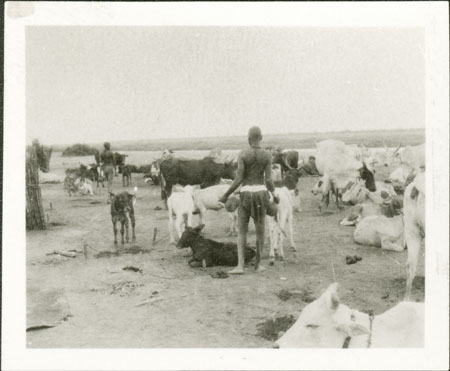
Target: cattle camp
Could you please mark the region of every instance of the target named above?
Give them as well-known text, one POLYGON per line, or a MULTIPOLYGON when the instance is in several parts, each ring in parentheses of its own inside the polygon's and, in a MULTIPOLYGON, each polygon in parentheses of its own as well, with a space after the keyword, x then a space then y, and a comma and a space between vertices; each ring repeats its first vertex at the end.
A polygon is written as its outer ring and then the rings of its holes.
POLYGON ((216 138, 200 148, 195 140, 149 144, 149 150, 134 150, 132 145, 111 143, 88 145, 86 154, 35 142, 27 148, 27 310, 27 346, 39 348, 122 348, 257 347, 274 348, 423 347, 423 333, 425 209, 425 164, 424 131, 407 131, 299 135, 297 145, 294 138, 264 136, 260 147, 270 158, 270 173, 275 189, 267 194, 270 207, 265 218, 265 234, 259 263, 255 225, 250 221, 243 257, 245 261, 244 274, 229 273, 238 263, 239 209, 246 189, 241 184, 224 202, 220 201, 237 177, 240 151, 248 147, 245 135, 235 139, 237 144, 229 146, 231 139, 216 138), (319 329, 332 319, 338 326, 328 331, 319 329), (396 323, 378 331, 379 323, 396 323), (265 270, 255 271, 255 263, 263 266, 265 270))

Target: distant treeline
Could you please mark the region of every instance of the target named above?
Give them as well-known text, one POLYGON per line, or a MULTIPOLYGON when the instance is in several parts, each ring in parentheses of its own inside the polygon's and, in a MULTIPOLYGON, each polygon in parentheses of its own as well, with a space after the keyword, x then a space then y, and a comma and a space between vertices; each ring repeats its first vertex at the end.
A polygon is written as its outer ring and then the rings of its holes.
POLYGON ((75 144, 69 147, 68 147, 63 151, 62 156, 66 157, 77 156, 87 156, 94 155, 99 151, 95 148, 84 144, 75 144))
MULTIPOLYGON (((410 130, 363 131, 355 132, 350 131, 344 132, 312 133, 272 134, 263 135, 263 145, 279 145, 283 148, 308 149, 316 148, 315 142, 326 139, 332 139, 341 140, 348 144, 363 144, 368 147, 382 147, 385 143, 388 147, 392 147, 421 144, 425 141, 425 129, 412 129, 410 130)), ((246 135, 242 136, 195 138, 163 139, 148 140, 111 142, 113 151, 163 151, 164 149, 181 150, 209 150, 213 148, 230 149, 240 149, 247 145, 247 140, 246 135)), ((82 153, 89 155, 94 154, 83 149, 82 153)), ((64 152, 70 148, 83 145, 77 144, 66 149, 64 152)), ((85 154, 72 154, 69 156, 81 156, 85 154)), ((83 146, 94 150, 94 147, 83 146)), ((102 144, 94 145, 102 148, 102 144)))

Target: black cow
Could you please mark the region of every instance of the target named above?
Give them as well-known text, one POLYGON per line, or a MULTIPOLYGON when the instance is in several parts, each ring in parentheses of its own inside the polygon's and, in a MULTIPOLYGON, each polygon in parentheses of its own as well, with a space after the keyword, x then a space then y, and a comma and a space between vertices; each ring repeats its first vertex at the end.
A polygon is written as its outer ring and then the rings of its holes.
POLYGON ((111 215, 113 227, 114 235, 114 244, 118 245, 117 244, 117 222, 121 222, 121 243, 124 244, 124 230, 126 233, 126 242, 129 243, 129 219, 131 220, 132 232, 132 240, 135 241, 136 240, 135 233, 135 221, 133 201, 135 195, 131 194, 127 192, 122 192, 116 195, 110 191, 111 205, 111 215))
POLYGON ((230 162, 220 163, 215 162, 213 158, 207 157, 200 160, 190 160, 171 157, 162 161, 160 165, 161 189, 161 198, 166 201, 171 194, 173 184, 179 184, 183 186, 188 185, 200 185, 202 189, 212 185, 219 184, 221 178, 226 179, 234 179, 236 175, 237 163, 230 162))
MULTIPOLYGON (((177 244, 177 248, 185 248, 190 247, 192 251, 193 255, 192 259, 188 262, 191 267, 198 267, 203 265, 204 267, 219 266, 234 266, 238 264, 237 245, 238 244, 229 242, 223 243, 204 238, 200 235, 200 231, 203 229, 204 225, 200 225, 196 228, 188 227, 186 228, 177 244)), ((244 252, 246 264, 250 262, 256 255, 255 251, 249 247, 246 247, 244 252)))
POLYGON ((130 186, 131 182, 131 175, 134 165, 128 165, 123 164, 119 165, 119 173, 122 174, 122 182, 124 187, 126 186, 130 186))
POLYGON ((114 163, 115 161, 114 169, 114 173, 116 177, 119 173, 120 175, 120 167, 121 165, 125 165, 125 158, 129 155, 123 154, 116 152, 113 153, 114 157, 114 163), (118 169, 119 167, 119 172, 117 171, 118 169))
POLYGON ((97 164, 91 164, 88 173, 88 178, 93 182, 95 181, 97 184, 97 188, 98 188, 100 183, 101 183, 103 188, 104 188, 104 181, 106 180, 105 177, 101 176, 99 173, 99 165, 97 164))

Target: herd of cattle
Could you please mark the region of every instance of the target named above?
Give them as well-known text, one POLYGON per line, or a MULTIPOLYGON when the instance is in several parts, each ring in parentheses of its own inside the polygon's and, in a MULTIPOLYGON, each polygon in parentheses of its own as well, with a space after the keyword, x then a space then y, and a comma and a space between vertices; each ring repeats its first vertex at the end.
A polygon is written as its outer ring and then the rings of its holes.
MULTIPOLYGON (((356 226, 353 239, 360 244, 378 246, 386 250, 401 251, 408 247, 407 276, 405 299, 409 300, 413 280, 415 276, 420 248, 424 243, 425 231, 425 145, 421 145, 375 150, 355 145, 349 145, 337 140, 324 140, 316 144, 316 153, 305 161, 301 159, 297 151, 270 148, 273 155, 273 178, 276 187, 275 194, 279 197, 278 214, 275 218, 268 217, 270 248, 270 264, 274 264, 275 258, 284 259, 283 240, 286 236, 286 223, 289 228, 289 244, 294 249, 292 214, 301 210, 298 182, 300 177, 317 175, 318 179, 311 192, 322 197, 318 206, 321 213, 330 206, 330 200, 334 200, 335 207, 341 211, 342 203, 352 205, 346 217, 339 223, 343 226, 356 226), (385 181, 374 181, 375 166, 395 166, 396 168, 385 181)), ((219 199, 225 192, 236 175, 237 163, 233 158, 223 157, 220 150, 212 151, 209 156, 199 160, 186 159, 166 150, 160 158, 148 165, 139 167, 125 163, 125 155, 115 154, 118 173, 122 174, 123 186, 131 185, 131 173, 143 173, 147 183, 152 183, 161 187, 161 198, 165 201, 168 210, 170 242, 175 244, 174 227, 178 237, 177 247, 191 247, 194 256, 188 263, 192 266, 235 265, 237 261, 236 244, 213 241, 202 237, 199 233, 207 222, 206 211, 225 208, 230 218, 230 234, 236 233, 237 210, 239 203, 239 189, 230 197, 225 205, 219 204, 219 199), (193 221, 194 214, 200 215, 200 224, 195 228, 193 221)), ((321 306, 326 306, 340 318, 350 312, 350 308, 339 304, 336 285, 332 285, 318 300, 306 307, 295 325, 277 342, 278 346, 319 346, 317 342, 309 343, 316 336, 310 335, 320 326, 313 313, 321 306)), ((135 223, 133 206, 136 198, 134 193, 123 192, 112 196, 111 213, 114 226, 114 240, 117 244, 117 221, 121 223, 122 243, 129 240, 128 229, 131 220, 133 240, 135 223)), ((98 163, 66 171, 65 187, 71 195, 75 190, 93 194, 91 183, 95 181, 98 187, 104 182, 98 163)), ((358 312, 361 320, 355 322, 354 316, 341 326, 338 337, 326 334, 328 346, 345 333, 345 339, 368 332, 360 329, 363 313, 358 312)), ((382 315, 405 316, 405 311, 416 303, 396 307, 382 315)), ((254 258, 254 250, 246 248, 246 262, 254 258)), ((376 344, 376 338, 368 340, 376 344)))

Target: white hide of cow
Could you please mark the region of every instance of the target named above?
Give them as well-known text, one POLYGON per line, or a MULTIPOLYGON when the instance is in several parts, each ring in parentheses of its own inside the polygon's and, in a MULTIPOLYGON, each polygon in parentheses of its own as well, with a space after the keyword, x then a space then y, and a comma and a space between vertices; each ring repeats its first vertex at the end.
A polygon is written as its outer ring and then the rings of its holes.
POLYGON ((421 171, 415 178, 413 182, 408 185, 404 193, 404 197, 403 201, 404 207, 404 218, 405 238, 408 250, 407 269, 407 278, 405 300, 409 300, 413 279, 415 277, 419 254, 421 246, 424 245, 425 233, 425 173, 421 171))
POLYGON ((292 224, 293 220, 294 198, 296 198, 296 190, 290 190, 286 187, 276 187, 274 191, 275 196, 279 198, 277 218, 272 217, 268 215, 267 216, 269 227, 270 253, 270 264, 273 265, 277 253, 279 260, 284 260, 283 239, 283 235, 285 235, 285 229, 286 223, 288 223, 289 229, 290 247, 295 251, 296 249, 293 237, 293 226, 292 224))
POLYGON ((381 196, 383 191, 389 198, 394 197, 397 195, 392 185, 383 182, 377 181, 375 182, 376 188, 376 192, 370 192, 365 186, 364 181, 360 180, 356 180, 342 195, 342 201, 354 205, 364 202, 369 199, 377 203, 384 203, 386 199, 381 196))
POLYGON ((380 247, 383 249, 392 251, 401 252, 404 250, 405 246, 403 216, 400 215, 389 218, 383 215, 375 215, 371 216, 368 216, 364 218, 358 223, 354 232, 354 239, 357 244, 368 245, 380 247))
POLYGON ((417 174, 425 169, 425 143, 417 146, 408 146, 396 152, 395 157, 400 163, 399 167, 394 170, 390 175, 390 180, 396 183, 404 184, 410 174, 417 174))
MULTIPOLYGON (((194 203, 195 207, 199 209, 200 215, 200 224, 206 225, 206 210, 214 210, 218 211, 223 208, 224 208, 224 204, 219 203, 219 198, 223 196, 229 188, 231 186, 227 184, 218 184, 220 185, 215 185, 202 189, 198 189, 194 191, 193 196, 194 203)), ((233 212, 228 213, 231 221, 230 230, 230 234, 234 234, 236 229, 237 213, 237 208, 233 212)))
POLYGON ((320 174, 324 175, 329 174, 335 174, 346 175, 349 177, 356 179, 358 175, 358 170, 363 167, 362 160, 357 158, 359 157, 357 149, 352 146, 347 146, 344 142, 330 139, 328 140, 324 140, 316 143, 317 148, 316 159, 316 166, 320 174))
POLYGON ((179 239, 180 238, 186 227, 192 227, 193 213, 195 209, 193 198, 194 186, 187 185, 184 187, 174 186, 173 191, 167 202, 169 217, 169 225, 170 243, 175 244, 175 240, 173 234, 174 221, 173 220, 173 214, 176 218, 175 227, 179 239))
POLYGON ((282 181, 282 177, 281 166, 278 164, 273 164, 272 167, 272 173, 271 171, 272 180, 273 182, 282 181))
POLYGON ((401 302, 394 307, 381 314, 377 315, 372 318, 367 314, 350 308, 346 304, 341 304, 338 295, 338 283, 332 283, 317 300, 307 305, 302 311, 298 319, 274 345, 275 348, 343 348, 345 343, 351 348, 422 348, 424 344, 424 303, 410 302, 401 302))
POLYGON ((352 207, 348 216, 340 221, 340 225, 345 226, 354 226, 358 224, 361 220, 368 216, 383 215, 383 206, 374 202, 367 200, 366 202, 360 203, 352 207))

